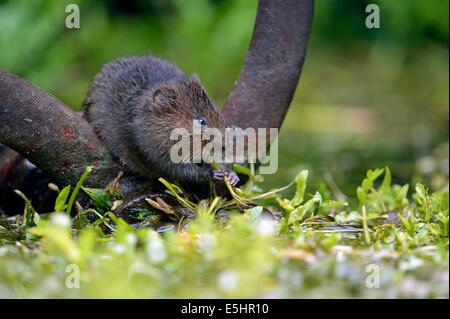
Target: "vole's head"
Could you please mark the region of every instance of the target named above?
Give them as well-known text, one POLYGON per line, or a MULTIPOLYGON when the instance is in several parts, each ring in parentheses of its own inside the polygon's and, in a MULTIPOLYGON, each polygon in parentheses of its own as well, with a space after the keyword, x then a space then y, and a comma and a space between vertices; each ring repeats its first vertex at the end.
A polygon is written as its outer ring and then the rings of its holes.
POLYGON ((180 79, 160 84, 153 88, 152 95, 152 105, 153 111, 170 120, 168 121, 171 129, 178 128, 183 128, 192 133, 194 121, 197 121, 203 131, 208 128, 216 128, 223 132, 225 131, 225 124, 220 114, 200 82, 199 78, 195 75, 191 76, 193 77, 180 79))
POLYGON ((143 92, 144 99, 138 103, 137 111, 139 116, 135 116, 135 125, 139 126, 138 141, 148 152, 166 152, 181 140, 180 133, 187 133, 191 147, 189 156, 186 160, 192 160, 194 156, 199 156, 194 143, 196 136, 203 147, 207 144, 213 145, 222 142, 216 150, 223 150, 225 146, 224 142, 226 127, 222 117, 198 79, 196 75, 189 78, 187 77, 159 84, 143 92), (212 128, 221 133, 221 138, 211 137, 212 128))

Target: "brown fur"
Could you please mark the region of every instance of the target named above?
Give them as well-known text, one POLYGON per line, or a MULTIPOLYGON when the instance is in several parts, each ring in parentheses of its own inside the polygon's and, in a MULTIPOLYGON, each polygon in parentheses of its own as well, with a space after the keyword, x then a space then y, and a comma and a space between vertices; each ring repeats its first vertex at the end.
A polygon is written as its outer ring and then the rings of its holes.
POLYGON ((88 95, 84 103, 85 117, 92 125, 114 157, 119 159, 124 166, 141 175, 152 178, 161 176, 175 181, 196 182, 215 178, 212 167, 203 163, 199 165, 192 163, 175 164, 170 159, 170 150, 175 141, 171 141, 169 137, 172 130, 178 127, 192 132, 193 119, 200 116, 205 118, 208 126, 218 128, 224 134, 225 126, 223 119, 199 81, 198 76, 187 77, 174 65, 166 61, 148 55, 146 56, 135 56, 117 59, 104 65, 96 75, 88 95))

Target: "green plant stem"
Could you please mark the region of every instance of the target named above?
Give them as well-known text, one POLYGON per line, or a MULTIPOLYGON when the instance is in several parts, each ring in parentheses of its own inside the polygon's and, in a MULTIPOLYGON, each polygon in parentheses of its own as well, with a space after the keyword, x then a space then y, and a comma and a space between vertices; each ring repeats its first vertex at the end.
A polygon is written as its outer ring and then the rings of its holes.
POLYGON ((380 203, 384 212, 387 212, 387 209, 385 205, 383 200, 378 192, 372 187, 371 190, 376 196, 380 203))
POLYGON ((70 197, 69 202, 66 209, 66 215, 70 216, 72 207, 75 200, 77 194, 82 184, 86 178, 93 168, 93 166, 88 166, 85 171, 76 185, 76 186, 70 197))
POLYGON ((366 209, 365 205, 362 205, 363 223, 363 227, 365 240, 366 244, 370 245, 371 243, 370 235, 369 235, 367 222, 366 209))
POLYGON ((81 214, 84 215, 89 212, 92 212, 98 216, 102 221, 105 225, 106 226, 112 230, 113 231, 115 231, 115 229, 107 223, 104 217, 105 216, 103 216, 98 212, 94 209, 89 209, 85 211, 81 214))
POLYGON ((171 193, 175 196, 180 203, 189 208, 195 210, 195 204, 181 197, 176 190, 173 184, 169 183, 168 181, 161 177, 161 178, 157 179, 168 188, 171 193))

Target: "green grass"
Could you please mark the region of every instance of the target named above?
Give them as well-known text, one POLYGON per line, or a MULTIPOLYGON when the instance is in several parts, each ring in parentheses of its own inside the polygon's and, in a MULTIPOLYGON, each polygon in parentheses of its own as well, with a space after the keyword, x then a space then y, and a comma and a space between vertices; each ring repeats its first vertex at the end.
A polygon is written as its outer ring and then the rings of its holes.
POLYGON ((80 187, 93 198, 91 209, 83 212, 77 204, 77 216, 71 219, 66 213, 73 203, 68 188, 60 192, 54 208, 60 212, 36 216, 30 203, 26 204, 24 216, 0 219, 0 297, 49 298, 278 298, 314 297, 335 298, 357 297, 361 298, 448 297, 449 192, 448 185, 432 193, 425 185, 391 185, 391 173, 387 167, 367 171, 366 177, 356 191, 358 204, 334 201, 331 191, 324 187, 311 194, 306 193, 308 171, 302 170, 289 186, 295 189, 293 198, 283 198, 278 189, 263 193, 259 190, 263 185, 259 176, 251 176, 249 183, 240 189, 229 187, 233 195, 231 200, 214 197, 197 202, 188 201, 183 190, 167 181, 161 179, 168 192, 178 198, 179 206, 173 206, 161 201, 148 200, 148 206, 136 211, 135 222, 131 225, 110 212, 118 197, 105 190, 80 187), (156 230, 147 226, 162 218, 172 221, 156 230), (196 212, 193 218, 177 215, 180 207, 196 212), (75 276, 79 271, 79 288, 69 288, 78 282, 75 276), (88 221, 87 215, 93 212, 97 219, 88 221), (283 216, 276 221, 272 216, 283 216))

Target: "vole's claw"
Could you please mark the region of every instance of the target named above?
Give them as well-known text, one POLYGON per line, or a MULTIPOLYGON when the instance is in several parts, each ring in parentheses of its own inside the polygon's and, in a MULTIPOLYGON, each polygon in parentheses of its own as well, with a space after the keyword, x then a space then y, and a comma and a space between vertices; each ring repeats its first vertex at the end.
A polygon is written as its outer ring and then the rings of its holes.
POLYGON ((225 179, 233 186, 234 186, 239 182, 239 178, 235 172, 231 170, 227 169, 225 170, 212 170, 212 178, 215 180, 220 181, 224 181, 225 179))
POLYGON ((225 176, 225 172, 222 170, 212 170, 212 172, 211 172, 213 180, 222 181, 224 180, 225 176))
POLYGON ((234 186, 239 182, 239 178, 237 174, 233 171, 231 170, 227 170, 226 175, 226 177, 229 182, 232 186, 234 186))

